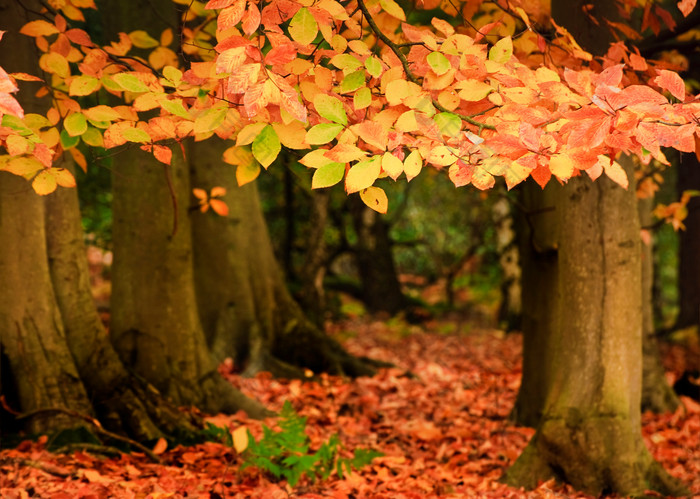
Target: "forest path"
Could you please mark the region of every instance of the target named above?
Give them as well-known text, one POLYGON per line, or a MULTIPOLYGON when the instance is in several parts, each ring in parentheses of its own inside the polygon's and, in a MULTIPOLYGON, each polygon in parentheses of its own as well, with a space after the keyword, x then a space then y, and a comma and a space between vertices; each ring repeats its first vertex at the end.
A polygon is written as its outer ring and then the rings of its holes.
MULTIPOLYGON (((239 469, 243 458, 232 448, 216 442, 161 451, 162 464, 151 463, 141 454, 124 455, 115 459, 82 452, 58 456, 45 451, 45 438, 36 443, 25 442, 17 449, 0 451, 0 498, 46 497, 61 498, 113 497, 154 498, 185 498, 382 497, 585 498, 569 488, 548 482, 528 493, 502 485, 497 480, 523 449, 534 430, 514 426, 507 420, 520 382, 521 336, 488 329, 470 329, 469 323, 432 322, 421 328, 393 320, 385 322, 359 318, 329 326, 330 333, 342 340, 350 352, 395 363, 372 378, 347 379, 325 376, 313 381, 277 381, 263 374, 253 378, 241 378, 230 363, 223 363, 219 369, 232 383, 276 411, 288 400, 299 414, 307 418, 306 430, 314 450, 336 432, 347 453, 356 448, 373 448, 385 454, 367 466, 340 479, 337 475, 314 483, 304 477, 293 489, 284 481, 276 481, 256 468, 239 469)), ((644 415, 644 435, 653 453, 671 473, 689 483, 695 496, 700 496, 700 406, 685 398, 685 409, 663 416, 644 415)), ((253 421, 240 414, 212 416, 209 421, 232 431, 245 427, 259 440, 263 423, 274 428, 277 420, 253 421)), ((674 346, 665 356, 669 369, 682 371, 683 349, 674 346)))

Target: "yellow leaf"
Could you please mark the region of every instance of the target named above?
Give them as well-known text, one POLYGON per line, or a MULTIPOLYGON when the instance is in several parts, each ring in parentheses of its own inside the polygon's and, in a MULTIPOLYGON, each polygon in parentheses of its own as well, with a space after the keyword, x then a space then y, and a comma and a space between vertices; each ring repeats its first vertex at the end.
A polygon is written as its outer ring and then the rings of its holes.
POLYGON ((38 174, 34 179, 32 183, 32 186, 36 193, 40 195, 46 195, 54 192, 57 186, 57 182, 55 177, 50 169, 45 169, 38 174))
POLYGON ((562 181, 568 180, 573 175, 574 169, 574 163, 571 157, 566 154, 556 154, 550 158, 549 168, 552 174, 562 181))
POLYGON ((396 180, 400 176, 404 169, 403 162, 397 157, 390 152, 386 152, 382 157, 382 168, 392 179, 396 180))
POLYGON ((448 147, 444 146, 438 146, 430 150, 430 151, 427 161, 436 166, 447 166, 451 165, 456 162, 458 158, 448 147))
POLYGON ((619 185, 625 189, 627 189, 629 185, 629 180, 627 174, 620 164, 615 161, 610 162, 608 159, 608 163, 604 163, 604 170, 606 175, 612 180, 619 185))
POLYGON ((381 171, 381 157, 375 156, 369 160, 360 162, 352 166, 347 172, 345 185, 348 194, 370 187, 378 177, 381 171))
MULTIPOLYGON (((254 160, 246 163, 239 164, 236 170, 236 177, 238 185, 241 186, 253 181, 258 177, 261 171, 261 167, 258 162, 254 160)), ((251 159, 253 159, 252 154, 251 155, 251 159)))
POLYGON ((470 79, 471 80, 466 80, 456 85, 457 88, 460 88, 459 97, 464 100, 470 102, 476 102, 486 97, 493 89, 489 84, 481 81, 470 79))
POLYGON ((363 202, 370 208, 382 214, 386 214, 388 209, 388 199, 386 193, 381 188, 375 187, 370 187, 361 191, 360 192, 360 196, 363 202))
POLYGON ((380 4, 383 10, 388 14, 393 17, 402 21, 406 21, 406 16, 402 8, 393 0, 380 0, 380 4))
POLYGON ((407 81, 402 79, 398 79, 389 82, 386 86, 385 94, 387 101, 390 105, 397 105, 401 104, 403 100, 409 95, 409 85, 407 81))
POLYGON ((419 152, 414 150, 407 157, 404 162, 403 168, 406 175, 408 181, 409 181, 416 177, 420 172, 422 170, 423 162, 419 152))
POLYGON ((128 35, 132 43, 136 47, 145 49, 158 47, 160 43, 149 35, 146 31, 142 30, 133 31, 128 35))
POLYGON ((76 186, 76 182, 74 177, 72 173, 68 170, 63 168, 52 168, 57 184, 63 187, 72 188, 76 186))
POLYGON ((231 432, 232 439, 234 448, 239 454, 243 452, 248 446, 248 429, 244 426, 240 426, 231 432))

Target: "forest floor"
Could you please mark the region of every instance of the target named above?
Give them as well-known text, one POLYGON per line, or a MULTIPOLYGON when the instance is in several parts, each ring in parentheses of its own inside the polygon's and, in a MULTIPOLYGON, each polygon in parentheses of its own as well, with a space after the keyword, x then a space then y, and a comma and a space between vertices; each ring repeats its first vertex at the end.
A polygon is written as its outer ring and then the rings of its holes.
MULTIPOLYGON (((469 323, 431 322, 419 327, 399 321, 374 321, 368 318, 355 318, 331 325, 330 330, 351 352, 391 362, 397 367, 381 370, 375 377, 354 379, 326 376, 314 381, 279 381, 264 375, 243 379, 228 362, 219 369, 231 383, 277 412, 287 400, 299 414, 307 418, 306 430, 313 450, 337 433, 346 456, 355 448, 372 448, 384 453, 370 464, 348 474, 314 482, 304 477, 293 487, 252 466, 241 471, 242 456, 235 450, 247 429, 260 440, 263 424, 276 429, 275 417, 262 422, 247 419, 244 414, 211 417, 207 420, 232 432, 231 445, 209 442, 189 447, 166 448, 163 440, 155 449, 161 461, 156 464, 138 452, 111 459, 81 450, 65 456, 49 453, 45 436, 36 442, 25 441, 16 449, 0 451, 0 498, 231 498, 342 497, 366 498, 461 497, 505 498, 585 498, 568 487, 548 482, 529 492, 502 485, 498 480, 523 449, 534 430, 515 426, 508 419, 520 381, 521 336, 488 329, 469 329, 469 323)), ((696 497, 700 495, 700 405, 684 398, 684 406, 672 414, 643 416, 643 434, 649 448, 670 473, 686 482, 696 497)), ((671 379, 684 370, 687 347, 665 347, 665 358, 671 379)))

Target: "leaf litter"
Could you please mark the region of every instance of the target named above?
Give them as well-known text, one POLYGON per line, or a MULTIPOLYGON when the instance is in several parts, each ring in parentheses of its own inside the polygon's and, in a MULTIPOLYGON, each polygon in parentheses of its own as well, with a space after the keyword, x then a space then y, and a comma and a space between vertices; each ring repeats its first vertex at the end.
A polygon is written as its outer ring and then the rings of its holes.
MULTIPOLYGON (((526 445, 535 430, 513 425, 508 419, 521 379, 521 336, 488 329, 440 334, 441 325, 434 323, 425 328, 358 318, 329 326, 330 333, 342 340, 349 352, 395 363, 395 367, 381 370, 376 376, 353 379, 323 375, 313 380, 275 380, 265 373, 252 378, 242 378, 229 360, 219 366, 223 376, 242 391, 278 412, 288 400, 299 415, 307 418, 306 431, 314 449, 337 433, 347 457, 357 448, 372 448, 384 453, 367 466, 339 478, 334 472, 328 480, 313 482, 304 476, 294 488, 252 466, 241 471, 241 437, 248 429, 257 440, 263 435, 263 424, 275 429, 277 418, 254 421, 242 414, 210 416, 206 421, 229 430, 233 446, 212 442, 186 447, 164 448, 162 440, 155 445, 163 463, 151 463, 144 454, 135 452, 110 459, 81 450, 65 456, 46 451, 47 438, 23 442, 19 447, 0 451, 0 498, 49 497, 53 499, 114 497, 121 498, 363 498, 475 497, 488 498, 587 498, 591 497, 549 480, 531 492, 509 487, 497 481, 526 445)), ((671 414, 643 416, 643 435, 655 458, 673 475, 683 480, 697 497, 700 493, 700 405, 685 397, 683 407, 671 414)), ((685 369, 682 347, 667 348, 665 358, 671 379, 685 369)))

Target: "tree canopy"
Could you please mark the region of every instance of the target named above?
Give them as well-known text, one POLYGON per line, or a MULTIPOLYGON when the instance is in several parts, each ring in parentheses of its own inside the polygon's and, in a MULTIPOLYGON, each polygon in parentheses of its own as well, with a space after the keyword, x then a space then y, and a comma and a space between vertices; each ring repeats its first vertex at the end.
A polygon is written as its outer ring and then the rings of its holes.
MULTIPOLYGON (((615 159, 620 152, 667 163, 662 146, 692 153, 698 141, 700 101, 687 95, 682 77, 621 42, 612 45, 603 58, 592 58, 564 28, 541 29, 542 5, 528 1, 477 5, 434 1, 398 4, 393 0, 318 1, 274 0, 260 3, 246 0, 174 1, 181 6, 182 23, 153 36, 144 29, 121 34, 107 45, 97 44, 85 24, 85 11, 97 8, 93 0, 62 0, 20 30, 35 39, 44 76, 0 72, 1 145, 8 151, 0 157, 0 168, 28 178, 39 195, 75 185, 72 175, 60 165, 60 155, 67 150, 84 170, 88 165, 79 145, 110 148, 135 143, 167 165, 172 158, 167 143, 193 137, 197 142, 216 135, 232 143, 222 159, 236 167, 239 184, 251 181, 274 162, 283 147, 300 151, 301 163, 315 170, 312 187, 323 188, 343 182, 348 193, 358 192, 367 205, 383 213, 387 208, 386 194, 374 182, 383 177, 413 179, 425 165, 447 169, 455 186, 493 187, 496 177, 503 177, 509 188, 531 176, 542 186, 553 176, 562 182, 584 171, 594 179, 604 173, 624 187, 628 179, 615 159), (12 96, 17 80, 44 81, 38 95, 51 94, 53 106, 46 115, 25 114, 12 96)), ((672 14, 649 2, 640 29, 659 32, 663 22, 673 28, 672 14)), ((194 192, 203 208, 224 212, 219 190, 194 192)), ((631 27, 609 21, 609 27, 627 36, 642 36, 631 27)), ((695 1, 682 1, 678 6, 685 16, 692 11, 695 1)), ((619 9, 631 16, 631 6, 620 1, 619 9)))

